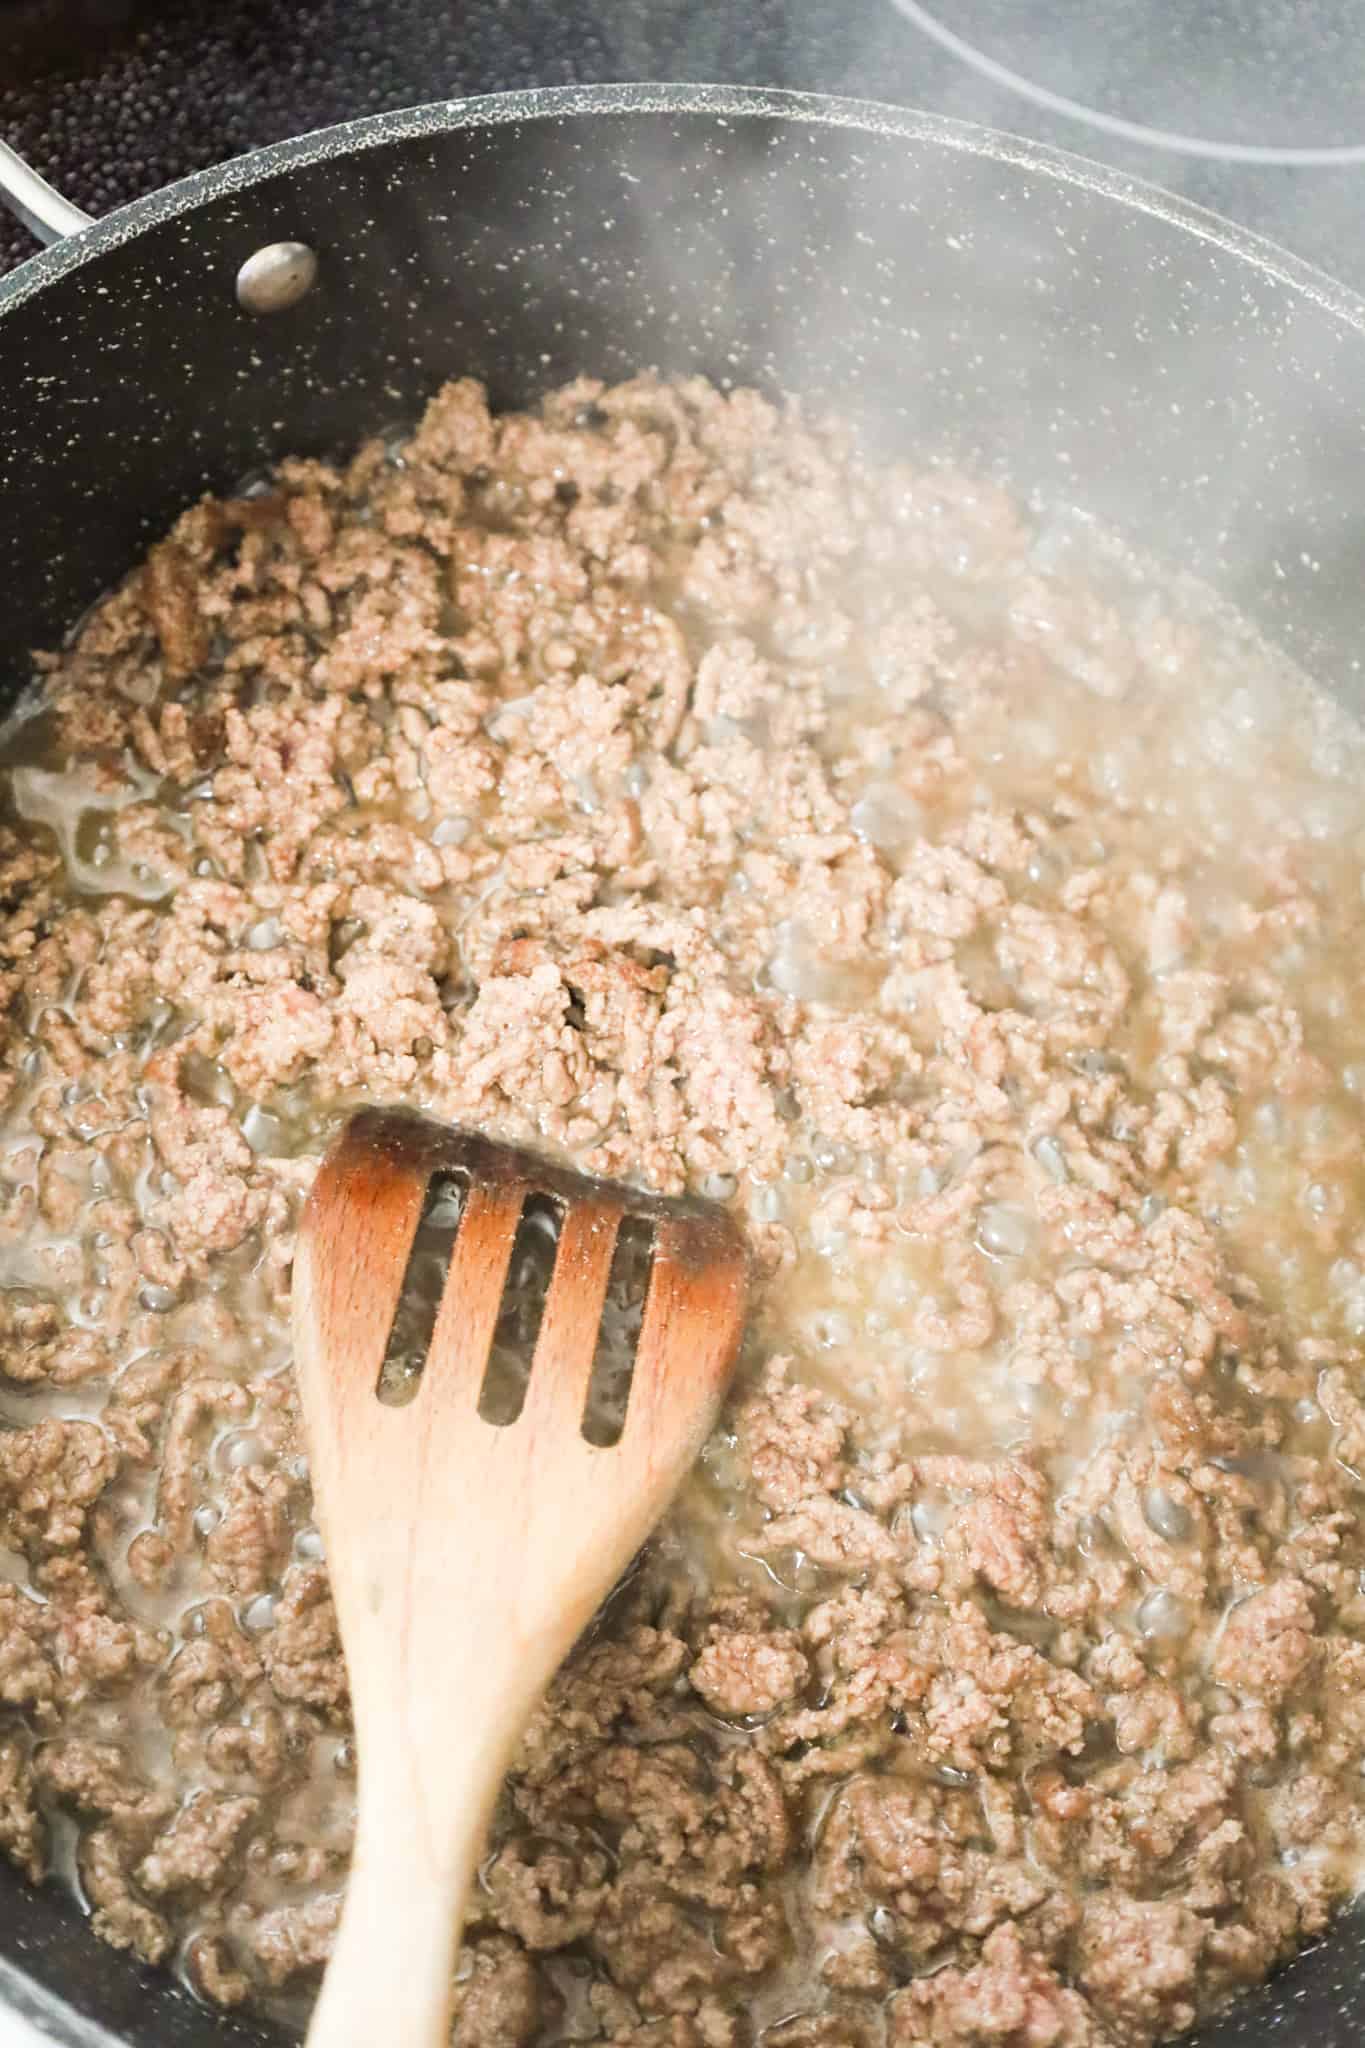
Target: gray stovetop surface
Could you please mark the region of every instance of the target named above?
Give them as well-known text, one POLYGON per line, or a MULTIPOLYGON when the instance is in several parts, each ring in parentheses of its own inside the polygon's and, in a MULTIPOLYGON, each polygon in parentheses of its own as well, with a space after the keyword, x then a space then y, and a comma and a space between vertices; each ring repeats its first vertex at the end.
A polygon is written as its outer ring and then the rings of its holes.
MULTIPOLYGON (((187 172, 276 138, 367 112, 426 100, 516 87, 650 78, 759 84, 866 96, 952 113, 1096 156, 1169 187, 1259 230, 1348 281, 1365 288, 1365 167, 1298 169, 1225 164, 1123 142, 1088 124, 1056 116, 962 63, 884 0, 0 0, 0 132, 79 202, 98 212, 187 172)), ((21 259, 32 245, 6 223, 0 225, 0 270, 21 259)))

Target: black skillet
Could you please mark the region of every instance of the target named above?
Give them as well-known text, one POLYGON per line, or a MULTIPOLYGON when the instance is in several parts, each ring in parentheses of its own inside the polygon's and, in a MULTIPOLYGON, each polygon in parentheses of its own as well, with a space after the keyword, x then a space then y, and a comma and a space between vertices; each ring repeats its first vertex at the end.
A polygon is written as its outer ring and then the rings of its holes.
MULTIPOLYGON (((519 404, 578 372, 695 371, 829 400, 867 424, 879 450, 950 451, 996 468, 1027 490, 1073 503, 1219 588, 1353 709, 1364 706, 1362 569, 1365 565, 1365 302, 1265 243, 1163 194, 1078 159, 934 118, 834 100, 723 89, 616 87, 500 96, 368 119, 267 149, 167 189, 95 225, 32 185, 28 212, 68 236, 0 283, 0 688, 18 686, 29 648, 52 643, 199 491, 232 484, 284 452, 329 452, 405 419, 451 373, 485 377, 498 404, 519 404)), ((57 1888, 35 1892, 0 1866, 0 2048, 200 2048, 284 2038, 264 2023, 223 2018, 91 1938, 57 1888)), ((1365 2036, 1365 1916, 1356 1914, 1200 2037, 1201 2048, 1344 2048, 1365 2036)))

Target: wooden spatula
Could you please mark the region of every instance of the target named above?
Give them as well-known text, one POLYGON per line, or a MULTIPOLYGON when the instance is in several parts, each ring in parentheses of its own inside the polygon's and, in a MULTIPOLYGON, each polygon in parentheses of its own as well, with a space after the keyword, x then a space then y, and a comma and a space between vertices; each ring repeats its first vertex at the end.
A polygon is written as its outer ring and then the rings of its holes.
POLYGON ((358 1747, 358 1824, 345 1909, 308 2038, 309 2048, 437 2048, 449 2038, 454 1963, 465 1906, 497 1790, 532 1709, 568 1649, 665 1507, 712 1425, 738 1349, 747 1277, 743 1247, 730 1218, 710 1205, 662 1200, 559 1170, 529 1155, 395 1112, 365 1112, 351 1123, 322 1166, 303 1215, 292 1277, 295 1358, 316 1499, 349 1676, 358 1747), (513 1356, 522 1306, 515 1298, 529 1235, 559 1225, 529 1376, 513 1356), (458 1214, 429 1346, 414 1338, 407 1270, 443 1254, 458 1214), (605 1323, 629 1339, 632 1260, 638 1289, 644 1236, 653 1244, 632 1369, 598 1340, 605 1323))

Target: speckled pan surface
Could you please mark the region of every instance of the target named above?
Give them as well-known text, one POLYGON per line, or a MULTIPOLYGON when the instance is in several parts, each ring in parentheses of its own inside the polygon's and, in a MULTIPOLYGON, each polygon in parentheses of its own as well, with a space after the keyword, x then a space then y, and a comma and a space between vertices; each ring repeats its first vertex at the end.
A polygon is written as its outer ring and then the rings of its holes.
MULTIPOLYGON (((511 95, 377 117, 271 148, 136 203, 0 282, 0 676, 21 681, 27 648, 55 638, 199 489, 230 484, 283 452, 331 450, 407 417, 443 376, 472 370, 513 403, 585 369, 615 376, 649 365, 789 389, 858 417, 882 450, 942 448, 1008 472, 1023 487, 1076 503, 1225 590, 1348 702, 1365 703, 1357 646, 1359 570, 1365 539, 1365 303, 1290 258, 1198 211, 1081 161, 928 117, 802 96, 648 86, 511 95), (242 259, 281 236, 307 241, 319 253, 319 284, 297 308, 262 321, 239 312, 231 288, 242 259)), ((210 2015, 89 1939, 72 1910, 0 1872, 0 2005, 23 2017, 12 2038, 90 2048, 274 2041, 269 2029, 210 2015)), ((1357 1917, 1203 2038, 1220 2046, 1280 2041, 1344 2048, 1365 2030, 1365 1927, 1357 1917)))
POLYGON ((937 146, 1028 168, 1170 220, 1311 294, 1365 331, 1365 298, 1266 239, 1174 194, 1083 157, 954 119, 866 100, 728 85, 683 85, 643 82, 506 91, 403 108, 317 129, 258 149, 180 180, 119 208, 97 224, 95 231, 27 263, 0 282, 0 311, 64 270, 158 222, 261 182, 282 171, 447 131, 578 117, 631 114, 704 114, 718 121, 766 116, 812 127, 855 128, 872 135, 932 140, 937 146))

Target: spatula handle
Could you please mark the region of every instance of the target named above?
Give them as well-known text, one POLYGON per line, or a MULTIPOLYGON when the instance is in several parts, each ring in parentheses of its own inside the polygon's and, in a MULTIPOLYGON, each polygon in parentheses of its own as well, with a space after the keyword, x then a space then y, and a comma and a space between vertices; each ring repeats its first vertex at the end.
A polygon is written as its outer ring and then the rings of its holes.
POLYGON ((403 1760, 374 1755, 362 1775, 355 1849, 341 1923, 307 2037, 307 2048, 448 2048, 455 1964, 466 1905, 506 1759, 501 1741, 495 1753, 459 1752, 465 1729, 454 1728, 439 1801, 414 1799, 419 1779, 403 1760))

